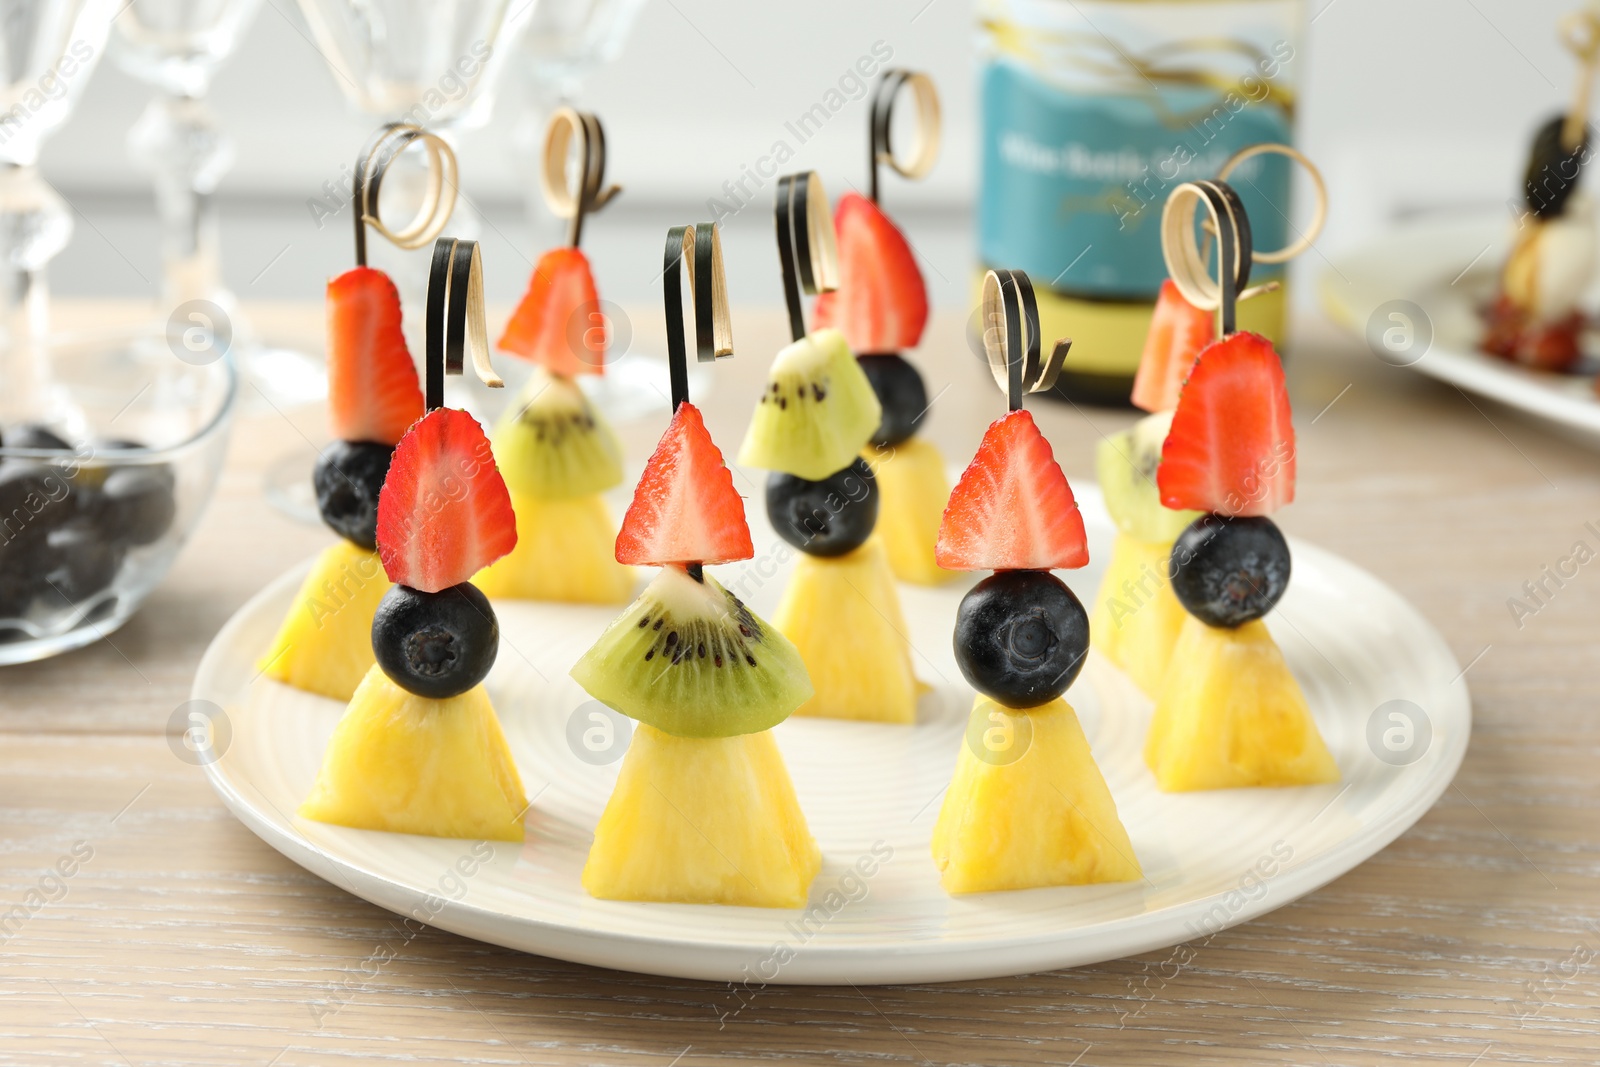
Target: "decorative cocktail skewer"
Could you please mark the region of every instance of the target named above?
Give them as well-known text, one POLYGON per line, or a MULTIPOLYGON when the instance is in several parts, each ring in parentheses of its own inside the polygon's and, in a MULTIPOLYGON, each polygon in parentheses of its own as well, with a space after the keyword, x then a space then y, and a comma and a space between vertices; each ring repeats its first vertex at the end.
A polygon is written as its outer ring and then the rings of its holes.
POLYGON ((949 491, 944 460, 933 444, 915 436, 931 406, 924 379, 902 353, 918 345, 928 317, 927 290, 909 243, 880 207, 880 169, 885 166, 911 181, 926 177, 938 156, 941 134, 941 113, 937 91, 927 74, 900 69, 885 70, 873 91, 868 132, 868 198, 850 192, 840 198, 835 214, 840 252, 838 288, 817 297, 816 327, 837 327, 854 350, 878 397, 884 413, 864 454, 876 474, 879 497, 878 531, 896 577, 908 582, 937 585, 953 576, 934 565, 933 546, 949 491), (904 157, 897 155, 891 140, 895 103, 908 91, 916 107, 915 139, 904 157))
MULTIPOLYGON (((1194 297, 1212 301, 1204 307, 1191 303, 1172 277, 1161 288, 1131 396, 1134 405, 1152 413, 1126 430, 1105 438, 1096 449, 1096 473, 1110 514, 1119 530, 1090 616, 1095 647, 1127 674, 1151 700, 1159 697, 1168 659, 1186 616, 1171 589, 1168 567, 1173 542, 1200 512, 1163 507, 1155 477, 1180 391, 1201 351, 1217 338, 1222 306, 1220 295, 1194 297)), ((1326 194, 1320 173, 1303 155, 1286 145, 1260 144, 1239 151, 1219 168, 1218 181, 1224 181, 1243 161, 1260 154, 1283 154, 1307 168, 1316 195, 1314 217, 1294 244, 1273 252, 1254 250, 1246 218, 1232 240, 1244 250, 1237 262, 1233 281, 1237 302, 1277 287, 1278 282, 1249 286, 1251 264, 1284 262, 1307 249, 1320 233, 1326 216, 1326 194)), ((1215 227, 1207 224, 1207 241, 1198 251, 1199 265, 1190 264, 1185 277, 1202 274, 1215 227)))
POLYGON ((1596 221, 1591 201, 1577 189, 1591 152, 1591 133, 1588 120, 1595 68, 1600 62, 1600 3, 1589 2, 1583 10, 1571 13, 1560 24, 1561 41, 1579 60, 1571 108, 1541 124, 1533 139, 1523 181, 1523 211, 1518 214, 1512 249, 1501 271, 1496 299, 1486 310, 1485 352, 1544 370, 1570 370, 1583 355, 1579 340, 1589 321, 1580 305, 1594 276, 1597 259, 1596 221))
POLYGON ((545 140, 542 185, 551 210, 569 222, 568 244, 546 251, 533 270, 529 288, 507 324, 496 347, 537 365, 495 426, 495 454, 512 493, 519 529, 518 548, 476 580, 489 596, 592 603, 626 603, 636 586, 634 571, 614 559, 615 522, 601 494, 622 481, 622 446, 600 411, 579 386, 579 376, 603 374, 611 324, 602 309, 588 259, 579 247, 586 217, 609 203, 621 190, 605 184, 606 141, 600 121, 592 115, 563 107, 552 117, 545 140), (568 188, 566 172, 568 156, 575 147, 579 160, 576 188, 568 188))
POLYGON ((435 243, 427 294, 426 415, 412 424, 396 446, 376 510, 376 538, 383 569, 391 581, 372 620, 369 637, 375 658, 334 731, 312 791, 299 810, 303 817, 350 827, 456 838, 521 841, 528 801, 494 709, 482 684, 498 656, 499 632, 494 608, 468 579, 515 546, 516 532, 509 494, 496 468, 488 438, 471 414, 442 406, 445 375, 462 373, 469 354, 477 376, 490 388, 503 385, 489 363, 479 251, 476 242, 442 238, 435 243))
POLYGON ((1062 698, 1082 669, 1089 647, 1089 619, 1075 594, 1050 571, 1085 566, 1089 560, 1084 525, 1069 484, 1023 402, 1025 394, 1051 388, 1071 343, 1063 340, 1042 359, 1037 306, 1031 282, 1023 272, 988 271, 983 286, 984 343, 991 370, 1008 400, 1008 413, 989 427, 974 459, 955 487, 941 524, 936 548, 939 565, 952 570, 994 570, 962 599, 953 637, 957 665, 977 693, 963 747, 933 834, 932 852, 947 891, 961 893, 1134 880, 1142 871, 1073 708, 1062 698))
POLYGON ((802 554, 773 618, 774 625, 799 648, 817 691, 797 714, 903 723, 915 720, 917 685, 893 572, 881 542, 872 536, 880 509, 875 473, 861 454, 883 415, 870 381, 838 329, 806 331, 800 294, 828 292, 836 272, 834 234, 822 185, 813 171, 780 178, 776 203, 777 243, 793 342, 778 353, 739 454, 739 463, 767 469, 766 505, 775 533, 802 554))
POLYGON ((379 497, 396 444, 425 410, 425 400, 403 332, 400 295, 388 275, 367 265, 367 228, 403 249, 419 249, 435 239, 449 220, 456 200, 456 158, 447 143, 420 127, 395 122, 379 128, 358 155, 352 182, 355 267, 327 284, 329 423, 335 441, 319 456, 312 474, 318 509, 325 523, 343 539, 322 552, 302 585, 261 667, 267 677, 341 701, 349 700, 374 663, 370 633, 373 615, 384 592, 376 536, 379 497), (383 181, 391 163, 413 143, 422 145, 429 165, 426 193, 418 213, 399 230, 389 228, 377 208, 383 181))
MULTIPOLYGON (((1321 737, 1299 687, 1262 620, 1286 592, 1291 569, 1288 543, 1268 516, 1295 498, 1295 434, 1281 360, 1266 337, 1235 329, 1235 310, 1253 259, 1249 221, 1236 193, 1223 180, 1184 182, 1170 194, 1162 215, 1162 248, 1174 284, 1191 305, 1218 312, 1220 338, 1200 351, 1181 386, 1155 474, 1162 506, 1202 512, 1176 539, 1168 566, 1172 590, 1187 613, 1164 670, 1144 756, 1163 791, 1323 783, 1339 780, 1338 768, 1321 737), (1218 277, 1213 281, 1194 235, 1196 212, 1204 207, 1218 241, 1218 277)), ((1282 145, 1257 150, 1284 151, 1310 165, 1282 145)), ((1287 257, 1300 249, 1294 246, 1274 254, 1287 257)))
POLYGON ((707 565, 750 559, 754 553, 741 497, 689 394, 682 283, 693 289, 695 349, 702 363, 733 355, 720 243, 714 223, 669 230, 663 276, 674 415, 640 480, 616 541, 616 559, 625 564, 661 568, 645 590, 573 667, 571 674, 594 698, 639 721, 582 873, 584 889, 598 898, 775 907, 802 906, 821 861, 771 731, 811 695, 811 686, 797 649, 704 571, 707 565))

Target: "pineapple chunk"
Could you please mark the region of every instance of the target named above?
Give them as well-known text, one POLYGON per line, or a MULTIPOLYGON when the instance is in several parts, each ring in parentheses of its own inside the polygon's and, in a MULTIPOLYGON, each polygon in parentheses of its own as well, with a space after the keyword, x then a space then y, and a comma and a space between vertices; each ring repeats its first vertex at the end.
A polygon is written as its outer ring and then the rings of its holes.
POLYGON ((522 814, 529 803, 495 712, 482 685, 443 701, 405 692, 374 665, 361 683, 329 742, 316 783, 298 813, 308 819, 357 828, 463 839, 521 841, 524 837, 522 814))
POLYGON ((810 885, 821 866, 821 853, 810 833, 780 753, 770 731, 720 738, 681 738, 640 723, 625 756, 614 791, 599 822, 581 881, 588 893, 602 899, 796 908, 805 905, 810 885))
POLYGON ((933 833, 932 850, 944 889, 953 894, 1138 880, 1143 872, 1073 708, 1060 698, 1040 707, 1026 710, 1008 709, 979 694, 970 717, 966 739, 933 833), (1004 745, 984 746, 989 736, 1004 737, 1004 745), (974 750, 995 751, 995 758, 980 758, 974 750), (1010 746, 1022 747, 1021 756, 1010 756, 1010 746))
POLYGON ((1119 532, 1114 542, 1109 563, 1098 592, 1091 615, 1091 634, 1094 647, 1123 670, 1150 699, 1158 698, 1170 655, 1187 615, 1172 590, 1169 578, 1171 543, 1144 541, 1119 532))
POLYGON ((853 552, 832 559, 801 555, 771 623, 798 648, 814 688, 814 695, 793 713, 799 715, 908 724, 914 721, 918 687, 913 671, 907 632, 894 581, 883 546, 875 535, 853 552))
POLYGON ((391 585, 376 554, 342 539, 321 553, 297 593, 269 651, 259 660, 258 667, 267 678, 343 702, 348 701, 376 661, 370 640, 375 609, 391 585))
POLYGON ((597 495, 558 499, 546 499, 512 491, 511 498, 516 518, 517 542, 513 551, 480 572, 472 581, 490 598, 543 600, 573 603, 627 603, 632 597, 636 581, 633 569, 615 561, 616 528, 604 499, 597 495))
POLYGON ((934 445, 914 438, 889 447, 869 447, 861 454, 874 472, 880 496, 879 513, 876 531, 881 537, 895 576, 905 582, 923 585, 939 585, 957 574, 937 567, 933 556, 942 517, 951 492, 942 456, 934 445))
POLYGON ((1191 617, 1185 621, 1171 658, 1144 749, 1145 760, 1155 774, 1160 788, 1169 792, 1240 787, 1314 784, 1338 781, 1341 773, 1317 729, 1303 695, 1266 626, 1259 619, 1233 630, 1213 628, 1191 617))

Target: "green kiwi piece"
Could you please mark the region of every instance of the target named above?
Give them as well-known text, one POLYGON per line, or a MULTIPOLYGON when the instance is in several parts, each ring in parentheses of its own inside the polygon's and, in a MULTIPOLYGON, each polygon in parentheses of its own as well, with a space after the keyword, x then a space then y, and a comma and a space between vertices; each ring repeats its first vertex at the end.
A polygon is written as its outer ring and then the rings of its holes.
POLYGON ((1096 473, 1108 511, 1119 529, 1130 536, 1144 541, 1171 543, 1201 512, 1169 509, 1161 504, 1156 478, 1164 442, 1170 428, 1172 411, 1164 411, 1147 416, 1128 429, 1101 440, 1096 451, 1096 473))
POLYGON ((883 411, 870 382, 839 331, 830 328, 816 331, 780 351, 771 368, 768 384, 761 396, 737 458, 740 464, 782 472, 812 481, 820 481, 850 465, 878 429, 883 411))
POLYGON ((512 401, 495 427, 493 449, 500 472, 513 492, 547 499, 576 497, 597 494, 622 482, 622 449, 616 434, 592 406, 575 381, 552 375, 539 367, 512 401))
POLYGON ((698 581, 679 567, 664 567, 639 597, 574 665, 570 675, 594 698, 624 714, 671 734, 684 737, 726 737, 761 731, 780 723, 813 694, 812 684, 796 647, 708 575, 698 581))

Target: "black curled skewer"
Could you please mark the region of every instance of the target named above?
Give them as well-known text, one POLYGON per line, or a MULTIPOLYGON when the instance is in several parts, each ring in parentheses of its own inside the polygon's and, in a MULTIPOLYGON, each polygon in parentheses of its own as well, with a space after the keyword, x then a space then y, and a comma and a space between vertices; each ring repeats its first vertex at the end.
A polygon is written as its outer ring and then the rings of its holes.
POLYGON ((1042 345, 1036 295, 1030 278, 1023 271, 988 270, 983 281, 981 311, 984 325, 983 340, 986 358, 996 382, 1007 395, 1009 411, 1022 409, 1025 394, 1053 389, 1072 342, 1062 338, 1054 344, 1048 358, 1041 358, 1042 345))
POLYGON ((664 254, 663 289, 673 411, 688 400, 687 343, 683 310, 683 289, 685 274, 694 301, 695 343, 698 361, 708 362, 733 356, 732 333, 719 231, 715 222, 673 227, 668 232, 664 254))
POLYGON ((879 199, 879 164, 886 163, 902 177, 918 181, 930 171, 938 155, 942 133, 941 108, 937 91, 930 77, 920 72, 895 68, 884 71, 875 88, 871 103, 869 131, 869 197, 875 204, 879 199), (903 163, 895 154, 891 142, 894 106, 902 87, 911 89, 917 109, 917 137, 909 159, 903 163))
POLYGON ((458 174, 456 158, 449 144, 437 135, 413 124, 394 122, 380 127, 363 147, 357 159, 352 181, 355 258, 358 266, 367 266, 367 230, 369 226, 397 246, 407 250, 420 248, 437 238, 451 216, 457 198, 458 174), (398 231, 390 229, 382 220, 379 207, 381 185, 390 165, 409 147, 420 139, 428 156, 428 184, 423 200, 411 222, 398 231))
POLYGON ((1237 330, 1237 303, 1248 282, 1254 258, 1248 217, 1235 190, 1224 181, 1203 180, 1182 183, 1172 191, 1163 210, 1161 235, 1163 252, 1170 276, 1186 300, 1198 308, 1218 310, 1220 337, 1237 330), (1218 277, 1215 282, 1210 278, 1208 257, 1195 236, 1194 218, 1201 205, 1205 205, 1211 224, 1207 231, 1216 233, 1218 241, 1218 277))
POLYGON ((444 406, 444 376, 463 374, 468 351, 478 378, 489 388, 503 388, 503 380, 495 373, 490 362, 488 336, 485 321, 481 255, 476 241, 439 237, 434 246, 426 297, 425 407, 430 412, 444 406))
POLYGON ((780 177, 775 202, 775 224, 783 286, 793 340, 800 341, 806 334, 801 294, 812 295, 835 290, 838 284, 838 252, 831 212, 821 180, 813 170, 780 177))
POLYGON ((573 248, 579 245, 586 216, 601 209, 623 190, 617 185, 605 186, 606 145, 603 127, 596 115, 562 106, 552 117, 546 131, 540 177, 543 194, 548 206, 557 217, 569 220, 568 244, 573 248), (569 184, 567 161, 574 142, 577 146, 578 164, 575 191, 569 184))

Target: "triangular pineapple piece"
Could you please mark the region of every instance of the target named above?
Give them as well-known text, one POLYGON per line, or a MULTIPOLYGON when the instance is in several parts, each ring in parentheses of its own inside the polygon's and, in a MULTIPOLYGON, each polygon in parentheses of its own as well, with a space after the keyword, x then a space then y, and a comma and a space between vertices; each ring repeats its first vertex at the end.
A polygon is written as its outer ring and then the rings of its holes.
POLYGON ((1159 787, 1168 792, 1241 787, 1314 784, 1338 781, 1341 773, 1319 733, 1300 688, 1265 625, 1258 619, 1235 630, 1212 628, 1191 617, 1186 619, 1172 653, 1144 750, 1145 761, 1155 773, 1159 787))
POLYGON ((1142 540, 1119 532, 1114 542, 1108 567, 1102 580, 1091 615, 1092 645, 1128 675, 1144 694, 1153 700, 1159 696, 1170 656, 1185 620, 1189 617, 1174 594, 1168 576, 1172 544, 1142 540))
POLYGON ((339 701, 348 701, 375 662, 371 634, 374 612, 391 585, 377 554, 342 539, 321 553, 297 593, 273 643, 257 665, 266 677, 339 701))
POLYGON ((511 497, 516 519, 517 543, 511 552, 480 572, 472 581, 489 597, 600 604, 629 602, 636 583, 634 569, 617 562, 614 556, 616 527, 604 499, 596 495, 559 499, 545 499, 512 490, 511 497))
POLYGON ((885 549, 875 536, 859 548, 840 557, 822 558, 801 554, 771 623, 798 648, 814 687, 814 696, 796 710, 796 715, 909 724, 914 721, 918 686, 913 672, 907 631, 885 549))
POLYGON ((936 566, 934 550, 943 513, 951 493, 943 458, 934 445, 916 438, 883 448, 870 446, 861 454, 874 472, 880 500, 876 532, 881 538, 895 576, 901 581, 923 585, 939 585, 957 575, 936 566))
POLYGON ((1138 880, 1143 874, 1126 831, 1073 708, 1060 698, 1040 707, 1026 710, 1008 709, 979 694, 972 711, 967 734, 933 834, 932 849, 943 887, 952 894, 1138 880))
POLYGON ((331 737, 316 783, 298 813, 305 818, 356 828, 464 839, 522 841, 522 815, 528 803, 504 735, 483 686, 441 701, 405 692, 374 665, 360 685, 331 737))
POLYGON ((821 852, 811 836, 784 763, 770 730, 724 738, 680 738, 640 723, 632 738, 614 791, 599 822, 582 878, 584 889, 601 899, 796 908, 802 906, 821 864, 821 852))

